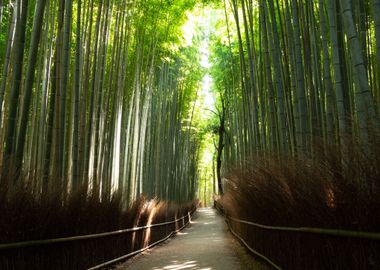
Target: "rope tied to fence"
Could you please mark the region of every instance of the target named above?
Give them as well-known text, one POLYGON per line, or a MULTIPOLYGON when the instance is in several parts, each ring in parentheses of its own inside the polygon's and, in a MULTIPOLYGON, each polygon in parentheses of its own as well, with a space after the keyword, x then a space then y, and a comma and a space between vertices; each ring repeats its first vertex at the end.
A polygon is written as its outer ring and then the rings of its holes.
POLYGON ((63 243, 77 241, 93 239, 112 236, 124 234, 161 226, 169 225, 177 222, 181 220, 195 212, 196 208, 194 208, 185 215, 172 221, 165 222, 143 226, 130 228, 108 232, 93 234, 84 235, 68 237, 60 238, 56 238, 40 240, 35 240, 18 242, 12 243, 0 244, 0 250, 4 250, 20 248, 40 246, 59 243, 63 243))
POLYGON ((277 231, 297 232, 304 233, 318 234, 323 235, 327 235, 341 237, 356 238, 361 239, 376 240, 380 240, 380 233, 345 230, 335 229, 324 228, 304 227, 291 227, 273 226, 265 225, 245 220, 238 219, 227 215, 225 215, 227 219, 244 224, 253 226, 261 229, 277 231))
POLYGON ((303 227, 296 227, 274 226, 267 225, 261 224, 254 222, 240 219, 232 217, 227 215, 222 205, 221 205, 215 201, 215 206, 217 209, 225 218, 230 231, 243 245, 254 254, 265 261, 274 268, 278 270, 282 270, 283 269, 279 266, 269 258, 255 250, 233 229, 231 225, 231 221, 255 227, 261 229, 273 231, 293 232, 332 236, 339 237, 353 238, 357 239, 376 240, 376 241, 380 240, 380 233, 374 232, 369 232, 346 230, 325 228, 303 227))
MULTIPOLYGON (((130 257, 138 254, 159 244, 165 241, 171 237, 173 235, 177 233, 183 229, 189 224, 190 220, 190 218, 186 224, 185 224, 180 228, 172 232, 162 239, 155 242, 139 250, 137 250, 117 258, 103 263, 92 267, 86 270, 93 270, 100 269, 107 266, 115 264, 115 263, 126 259, 130 257)), ((188 212, 188 215, 190 215, 196 211, 194 210, 195 211, 188 212)), ((185 217, 184 215, 183 218, 185 217)))

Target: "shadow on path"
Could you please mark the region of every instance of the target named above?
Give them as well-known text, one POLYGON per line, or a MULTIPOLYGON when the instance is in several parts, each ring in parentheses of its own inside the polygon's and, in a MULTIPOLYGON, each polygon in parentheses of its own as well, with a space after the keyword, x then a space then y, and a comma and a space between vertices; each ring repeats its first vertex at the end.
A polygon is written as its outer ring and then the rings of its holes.
POLYGON ((191 222, 191 226, 178 233, 175 237, 170 239, 163 244, 157 247, 147 251, 123 264, 116 267, 116 269, 141 270, 176 270, 189 269, 210 270, 219 269, 224 270, 243 269, 265 269, 256 264, 251 257, 246 253, 244 248, 232 237, 222 217, 218 215, 214 209, 210 208, 202 208, 197 211, 195 215, 195 219, 191 222))

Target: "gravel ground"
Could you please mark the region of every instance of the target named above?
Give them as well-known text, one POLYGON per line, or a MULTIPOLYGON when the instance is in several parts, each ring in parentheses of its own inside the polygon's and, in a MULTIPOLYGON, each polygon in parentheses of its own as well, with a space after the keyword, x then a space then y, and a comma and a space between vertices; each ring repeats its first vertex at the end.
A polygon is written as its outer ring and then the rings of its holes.
POLYGON ((210 270, 218 269, 223 270, 243 269, 265 270, 265 268, 256 261, 247 253, 245 248, 240 245, 230 233, 222 217, 212 208, 202 208, 197 211, 190 226, 162 244, 139 255, 116 267, 115 269, 122 270, 174 270, 187 269, 210 270))

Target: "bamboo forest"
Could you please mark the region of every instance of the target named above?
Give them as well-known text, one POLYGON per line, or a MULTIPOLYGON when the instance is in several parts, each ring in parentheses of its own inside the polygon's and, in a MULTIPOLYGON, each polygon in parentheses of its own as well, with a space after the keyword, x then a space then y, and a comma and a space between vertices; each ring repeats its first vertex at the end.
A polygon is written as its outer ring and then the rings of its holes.
POLYGON ((380 266, 380 0, 0 0, 0 269, 194 269, 375 270, 380 266), (175 235, 148 253, 143 252, 175 235), (240 264, 240 251, 245 261, 240 264))

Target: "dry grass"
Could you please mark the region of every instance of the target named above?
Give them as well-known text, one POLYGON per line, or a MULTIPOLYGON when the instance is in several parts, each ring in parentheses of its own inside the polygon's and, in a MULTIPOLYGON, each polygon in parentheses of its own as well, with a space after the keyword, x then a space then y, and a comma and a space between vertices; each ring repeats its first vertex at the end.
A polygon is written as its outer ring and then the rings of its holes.
MULTIPOLYGON (((363 231, 380 232, 380 142, 377 138, 369 148, 364 148, 352 140, 342 156, 332 147, 327 150, 322 150, 311 158, 273 155, 264 159, 258 156, 251 159, 245 169, 236 168, 229 171, 226 175, 226 193, 219 201, 229 216, 268 225, 279 226, 332 228, 363 231)), ((296 270, 311 269, 320 270, 361 269, 380 269, 380 241, 358 240, 299 233, 265 231, 246 225, 234 223, 234 227, 255 249, 269 257, 284 269, 296 270)))
MULTIPOLYGON (((142 197, 137 200, 127 209, 123 209, 123 202, 120 196, 115 195, 105 202, 94 196, 88 196, 82 191, 70 195, 64 205, 61 201, 59 194, 51 194, 42 198, 33 194, 30 189, 24 187, 12 192, 0 191, 0 243, 9 243, 23 241, 57 238, 106 232, 172 220, 183 215, 195 207, 195 202, 181 205, 157 200, 148 200, 142 197)), ((105 238, 66 243, 30 248, 24 248, 4 251, 0 251, 0 269, 85 269, 105 261, 110 260, 146 246, 164 237, 188 220, 184 220, 170 225, 140 231, 133 233, 105 238)))

